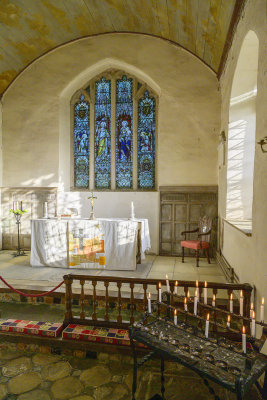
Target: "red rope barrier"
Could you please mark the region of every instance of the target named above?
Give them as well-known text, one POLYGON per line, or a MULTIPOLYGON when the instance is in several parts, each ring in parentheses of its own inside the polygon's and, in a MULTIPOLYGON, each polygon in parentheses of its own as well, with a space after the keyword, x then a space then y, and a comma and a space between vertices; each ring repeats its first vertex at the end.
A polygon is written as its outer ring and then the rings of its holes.
POLYGON ((52 293, 61 286, 64 282, 64 279, 61 283, 51 290, 50 291, 38 294, 27 294, 20 291, 16 289, 6 282, 4 278, 1 276, 0 275, 0 280, 14 292, 26 297, 41 297, 46 296, 52 293))

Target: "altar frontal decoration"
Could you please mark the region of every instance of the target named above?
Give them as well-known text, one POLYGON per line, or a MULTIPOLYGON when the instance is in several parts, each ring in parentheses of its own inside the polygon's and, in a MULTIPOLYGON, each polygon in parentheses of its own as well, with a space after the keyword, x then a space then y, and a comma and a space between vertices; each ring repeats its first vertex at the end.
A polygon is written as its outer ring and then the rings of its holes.
POLYGON ((6 320, 0 320, 0 331, 12 332, 19 333, 34 335, 42 336, 55 337, 59 336, 63 328, 63 324, 61 323, 46 322, 38 321, 34 321, 14 319, 10 319, 6 320))
POLYGON ((69 267, 74 268, 105 268, 105 238, 104 233, 98 221, 93 222, 90 225, 83 221, 69 221, 69 267))

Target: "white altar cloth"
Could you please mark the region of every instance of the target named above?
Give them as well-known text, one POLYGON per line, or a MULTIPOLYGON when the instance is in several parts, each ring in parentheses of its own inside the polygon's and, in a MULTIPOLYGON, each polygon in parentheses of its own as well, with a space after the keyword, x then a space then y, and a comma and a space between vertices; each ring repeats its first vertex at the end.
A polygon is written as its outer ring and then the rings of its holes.
POLYGON ((137 220, 115 219, 100 219, 96 220, 82 219, 54 219, 42 219, 32 220, 31 241, 31 258, 30 262, 33 267, 38 267, 45 266, 67 268, 103 268, 103 265, 99 265, 98 263, 82 261, 81 263, 72 263, 73 259, 77 260, 79 256, 75 247, 79 247, 79 242, 84 249, 95 247, 94 236, 99 236, 103 233, 104 244, 105 252, 97 255, 104 255, 105 263, 105 268, 109 270, 136 270, 136 264, 137 240, 138 227, 138 223, 141 223, 141 241, 140 245, 141 259, 145 259, 145 251, 150 248, 150 241, 148 223, 146 219, 137 220))

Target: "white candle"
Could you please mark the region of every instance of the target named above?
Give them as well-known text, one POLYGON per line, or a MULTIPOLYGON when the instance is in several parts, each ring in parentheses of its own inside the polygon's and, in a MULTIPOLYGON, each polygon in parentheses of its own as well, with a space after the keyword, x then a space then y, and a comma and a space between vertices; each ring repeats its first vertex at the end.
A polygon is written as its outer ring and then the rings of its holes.
POLYGON ((205 337, 208 338, 209 334, 209 314, 208 312, 207 316, 205 328, 205 337))
POLYGON ((175 286, 174 293, 177 294, 178 294, 178 281, 175 281, 175 286))
POLYGON ((216 296, 217 295, 213 294, 212 305, 214 308, 216 305, 216 296))
POLYGON ((253 302, 251 302, 250 313, 250 318, 252 318, 253 314, 254 307, 253 302))
POLYGON ((207 283, 205 280, 204 289, 204 304, 207 304, 207 283))
POLYGON ((251 333, 252 337, 255 337, 256 329, 256 322, 255 317, 255 313, 253 310, 252 318, 251 333))
POLYGON ((262 302, 260 308, 260 321, 263 322, 264 322, 264 298, 262 298, 262 302))
POLYGON ((199 293, 198 280, 196 280, 196 286, 197 298, 199 301, 199 293))
POLYGON ((194 314, 196 317, 197 313, 197 305, 198 303, 197 290, 195 291, 194 304, 194 314))
POLYGON ((177 325, 177 311, 175 308, 174 313, 174 325, 177 325))
POLYGON ((242 333, 242 349, 243 353, 246 353, 246 339, 245 326, 243 326, 242 333))
POLYGON ((148 313, 151 314, 151 295, 149 292, 148 297, 148 313))
POLYGON ((161 282, 159 282, 158 287, 159 288, 158 293, 159 299, 159 303, 161 303, 162 299, 161 286, 161 282))
POLYGON ((166 276, 166 280, 167 292, 170 292, 170 287, 167 273, 166 276))
POLYGON ((131 219, 134 219, 135 218, 134 209, 134 204, 132 200, 131 205, 131 219))
POLYGON ((231 292, 230 297, 230 313, 233 313, 233 295, 231 292))
POLYGON ((240 315, 243 316, 243 299, 244 301, 243 296, 243 292, 241 289, 240 296, 240 315))
POLYGON ((227 320, 227 327, 230 328, 230 323, 231 319, 230 315, 228 315, 227 320))
POLYGON ((187 312, 188 311, 187 302, 187 297, 185 297, 184 300, 184 311, 187 312))
POLYGON ((19 202, 17 200, 16 205, 16 209, 19 209, 19 202))
POLYGON ((44 218, 48 218, 48 204, 46 201, 44 204, 44 218))

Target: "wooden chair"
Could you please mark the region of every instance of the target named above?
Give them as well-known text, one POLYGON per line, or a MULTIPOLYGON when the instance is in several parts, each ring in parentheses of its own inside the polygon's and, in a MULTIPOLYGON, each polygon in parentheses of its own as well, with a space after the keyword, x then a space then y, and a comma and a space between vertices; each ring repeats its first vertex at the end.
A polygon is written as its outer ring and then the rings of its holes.
POLYGON ((185 236, 185 240, 181 241, 182 253, 182 261, 184 264, 184 248, 187 248, 196 250, 196 266, 199 267, 199 250, 203 249, 205 251, 208 261, 209 265, 210 263, 209 251, 211 232, 212 222, 212 218, 208 217, 209 216, 205 216, 199 219, 199 225, 197 229, 189 231, 184 231, 180 234, 185 236), (196 240, 187 240, 186 235, 189 233, 198 233, 198 239, 196 240))

